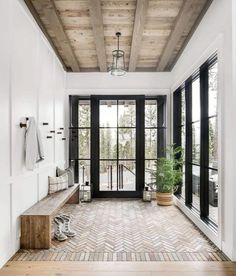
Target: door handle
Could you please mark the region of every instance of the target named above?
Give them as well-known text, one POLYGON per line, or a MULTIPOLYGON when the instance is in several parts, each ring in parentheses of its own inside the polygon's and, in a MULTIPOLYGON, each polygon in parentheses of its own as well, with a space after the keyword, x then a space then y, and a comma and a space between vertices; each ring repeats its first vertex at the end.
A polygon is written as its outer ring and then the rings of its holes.
POLYGON ((119 180, 119 186, 118 184, 119 189, 123 189, 123 164, 119 164, 118 169, 118 180, 119 178, 118 182, 119 180))
POLYGON ((113 179, 112 174, 112 165, 110 165, 110 170, 111 184, 111 191, 113 188, 113 180, 112 177, 113 179))

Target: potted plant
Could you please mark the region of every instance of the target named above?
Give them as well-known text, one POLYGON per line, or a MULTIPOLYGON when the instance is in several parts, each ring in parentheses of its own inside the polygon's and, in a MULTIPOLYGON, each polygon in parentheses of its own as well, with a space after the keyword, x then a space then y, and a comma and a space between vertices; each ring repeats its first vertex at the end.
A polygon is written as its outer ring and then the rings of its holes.
POLYGON ((166 153, 166 157, 162 157, 157 159, 155 168, 153 172, 154 176, 156 180, 155 184, 156 188, 156 192, 157 204, 163 206, 169 206, 173 204, 173 194, 178 188, 182 181, 183 172, 182 171, 183 159, 182 148, 171 145, 167 147, 166 153))

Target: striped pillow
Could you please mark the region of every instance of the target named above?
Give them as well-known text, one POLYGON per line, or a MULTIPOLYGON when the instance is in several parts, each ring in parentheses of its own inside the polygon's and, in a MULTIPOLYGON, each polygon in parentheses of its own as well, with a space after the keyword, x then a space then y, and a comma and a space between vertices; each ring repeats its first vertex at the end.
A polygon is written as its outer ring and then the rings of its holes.
POLYGON ((52 194, 62 190, 64 190, 68 188, 68 174, 66 173, 58 177, 50 177, 50 176, 48 177, 49 185, 49 194, 52 194))
POLYGON ((68 174, 68 186, 70 187, 74 185, 74 176, 73 167, 69 167, 64 170, 63 170, 58 167, 56 169, 56 176, 60 176, 66 173, 68 174))

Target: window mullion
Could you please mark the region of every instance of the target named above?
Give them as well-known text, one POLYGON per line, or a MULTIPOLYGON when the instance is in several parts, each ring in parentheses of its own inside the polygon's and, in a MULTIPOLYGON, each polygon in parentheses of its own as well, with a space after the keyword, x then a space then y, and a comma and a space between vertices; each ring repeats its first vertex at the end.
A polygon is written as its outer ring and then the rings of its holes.
POLYGON ((191 166, 192 160, 192 80, 191 78, 186 81, 185 86, 185 91, 186 111, 186 136, 185 157, 185 166, 186 176, 185 181, 186 185, 185 192, 185 201, 186 205, 191 205, 192 203, 192 164, 191 166))
MULTIPOLYGON (((176 147, 181 146, 181 108, 182 110, 181 101, 181 90, 180 88, 174 93, 173 100, 173 110, 174 108, 173 117, 173 125, 174 130, 173 132, 174 134, 173 139, 173 143, 174 143, 176 147)), ((180 184, 175 194, 176 195, 181 195, 182 191, 182 188, 180 184)))
POLYGON ((208 108, 208 66, 204 65, 200 69, 200 92, 201 114, 201 123, 200 130, 201 128, 200 145, 200 214, 202 218, 207 218, 209 214, 209 172, 207 167, 209 166, 209 131, 208 108))

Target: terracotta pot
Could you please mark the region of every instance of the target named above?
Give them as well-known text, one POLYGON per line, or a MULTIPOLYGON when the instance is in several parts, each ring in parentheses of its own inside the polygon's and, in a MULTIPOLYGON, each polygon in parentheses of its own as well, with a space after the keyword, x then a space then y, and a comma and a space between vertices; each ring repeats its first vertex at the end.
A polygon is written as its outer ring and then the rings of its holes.
POLYGON ((173 194, 171 193, 161 193, 157 192, 156 194, 157 204, 161 206, 171 206, 173 203, 173 194))

